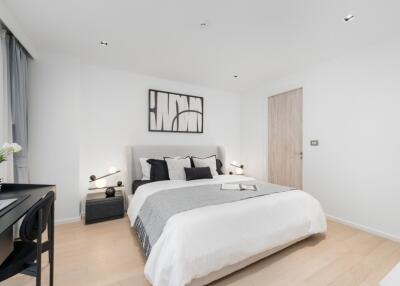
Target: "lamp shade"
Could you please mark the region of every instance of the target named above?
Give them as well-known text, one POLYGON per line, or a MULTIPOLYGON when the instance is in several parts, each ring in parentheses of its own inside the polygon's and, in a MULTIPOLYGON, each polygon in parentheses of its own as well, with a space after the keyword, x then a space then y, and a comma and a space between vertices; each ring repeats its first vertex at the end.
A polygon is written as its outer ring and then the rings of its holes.
POLYGON ((107 183, 106 179, 102 178, 103 179, 100 179, 95 182, 95 186, 98 188, 103 188, 105 187, 107 183))
POLYGON ((243 175, 244 174, 244 170, 241 168, 236 168, 236 174, 239 175, 243 175))

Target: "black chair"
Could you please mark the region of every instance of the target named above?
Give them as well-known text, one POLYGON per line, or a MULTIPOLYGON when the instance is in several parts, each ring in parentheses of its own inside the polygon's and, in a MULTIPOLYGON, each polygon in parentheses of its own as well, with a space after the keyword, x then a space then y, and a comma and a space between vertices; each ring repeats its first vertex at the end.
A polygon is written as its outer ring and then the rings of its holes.
POLYGON ((54 192, 49 192, 46 196, 36 203, 27 213, 20 228, 20 240, 14 241, 14 250, 0 266, 0 282, 20 273, 36 277, 36 285, 41 286, 41 271, 42 261, 41 257, 43 252, 49 251, 50 277, 50 286, 53 286, 54 260, 54 192), (42 242, 42 233, 46 230, 46 226, 48 226, 48 239, 46 242, 42 242))

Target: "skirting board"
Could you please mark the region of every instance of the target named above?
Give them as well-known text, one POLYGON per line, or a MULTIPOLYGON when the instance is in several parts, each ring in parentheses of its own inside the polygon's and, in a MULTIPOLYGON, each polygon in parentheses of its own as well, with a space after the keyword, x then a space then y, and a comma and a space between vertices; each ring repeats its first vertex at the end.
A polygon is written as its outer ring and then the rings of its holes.
POLYGON ((400 237, 397 237, 392 235, 375 229, 359 224, 348 221, 328 214, 326 214, 326 217, 331 220, 340 223, 366 232, 375 235, 391 240, 396 242, 400 242, 400 237))
POLYGON ((70 223, 74 223, 79 222, 81 221, 81 217, 77 217, 73 218, 59 219, 57 219, 55 220, 55 224, 58 225, 70 223))

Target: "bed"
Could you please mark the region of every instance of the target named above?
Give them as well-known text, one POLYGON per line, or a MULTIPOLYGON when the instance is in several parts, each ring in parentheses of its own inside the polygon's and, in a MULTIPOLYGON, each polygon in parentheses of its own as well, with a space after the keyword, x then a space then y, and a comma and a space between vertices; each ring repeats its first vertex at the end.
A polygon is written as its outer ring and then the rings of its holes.
MULTIPOLYGON (((326 220, 319 202, 305 192, 298 190, 291 190, 219 204, 208 205, 176 213, 167 220, 159 237, 152 247, 147 259, 144 272, 146 277, 153 286, 163 286, 205 285, 255 262, 312 235, 326 232, 326 220)), ((221 175, 211 179, 205 179, 192 181, 174 180, 153 182, 139 186, 129 201, 128 214, 132 227, 137 222, 139 214, 146 202, 157 195, 166 194, 172 190, 176 192, 201 189, 219 186, 224 183, 243 182, 253 182, 254 178, 232 175, 221 175)), ((130 146, 128 150, 128 169, 132 175, 131 179, 141 179, 141 171, 139 158, 161 158, 165 156, 193 156, 204 157, 215 154, 225 164, 225 153, 222 147, 214 146, 130 146)))

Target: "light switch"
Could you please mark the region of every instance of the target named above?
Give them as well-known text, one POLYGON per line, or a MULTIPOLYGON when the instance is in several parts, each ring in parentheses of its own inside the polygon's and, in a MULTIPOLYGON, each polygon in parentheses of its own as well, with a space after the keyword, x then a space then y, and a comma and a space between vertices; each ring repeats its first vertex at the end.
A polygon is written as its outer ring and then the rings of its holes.
POLYGON ((311 146, 319 146, 319 141, 317 140, 311 140, 310 143, 311 146))

